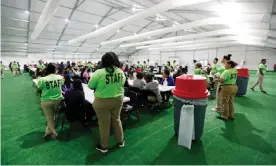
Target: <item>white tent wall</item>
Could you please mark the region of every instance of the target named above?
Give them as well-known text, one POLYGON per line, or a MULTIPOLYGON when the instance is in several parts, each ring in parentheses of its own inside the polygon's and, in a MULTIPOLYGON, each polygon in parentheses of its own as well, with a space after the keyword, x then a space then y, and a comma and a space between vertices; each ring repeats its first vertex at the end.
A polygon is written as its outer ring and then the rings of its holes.
POLYGON ((9 63, 14 61, 19 62, 20 66, 20 68, 22 68, 25 66, 23 65, 28 63, 28 59, 26 53, 22 52, 24 53, 18 52, 1 52, 1 60, 3 64, 7 67, 8 67, 9 63))
POLYGON ((191 51, 178 51, 174 52, 160 51, 148 51, 147 49, 141 50, 131 55, 129 60, 133 63, 137 63, 137 61, 143 61, 147 59, 158 62, 160 64, 166 64, 166 63, 170 57, 180 57, 180 64, 183 65, 187 62, 190 72, 193 67, 193 59, 198 61, 203 60, 208 60, 212 64, 213 59, 216 57, 221 60, 223 56, 228 54, 232 54, 232 59, 239 64, 243 61, 245 61, 244 67, 246 67, 252 70, 256 70, 259 63, 261 59, 267 59, 268 70, 273 70, 273 67, 276 62, 276 50, 267 50, 263 48, 248 46, 237 46, 233 47, 229 47, 214 49, 199 50, 191 51))

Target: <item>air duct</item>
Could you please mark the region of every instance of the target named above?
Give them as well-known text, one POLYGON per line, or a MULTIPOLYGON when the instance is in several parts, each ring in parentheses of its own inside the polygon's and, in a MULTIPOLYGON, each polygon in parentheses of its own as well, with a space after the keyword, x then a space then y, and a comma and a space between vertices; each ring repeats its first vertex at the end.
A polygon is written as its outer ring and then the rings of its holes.
POLYGON ((227 37, 212 38, 202 39, 198 40, 188 41, 174 43, 162 44, 156 45, 152 45, 136 47, 136 49, 154 48, 155 47, 167 47, 178 46, 190 44, 202 44, 206 43, 207 44, 211 42, 231 41, 249 40, 256 41, 265 41, 266 39, 266 37, 262 37, 248 36, 244 37, 234 36, 225 36, 227 37))
POLYGON ((35 40, 40 34, 44 28, 50 20, 56 11, 61 1, 62 0, 48 0, 46 5, 36 25, 32 34, 31 35, 31 39, 35 40))
POLYGON ((156 14, 161 13, 170 9, 171 9, 187 5, 189 5, 206 2, 210 1, 212 0, 166 0, 154 6, 142 11, 138 13, 118 21, 111 24, 105 27, 99 29, 95 31, 85 35, 79 37, 75 39, 70 40, 69 43, 69 44, 73 44, 84 41, 84 40, 99 36, 105 34, 105 33, 114 32, 124 26, 130 23, 156 14))
POLYGON ((217 17, 213 18, 209 18, 205 19, 182 24, 179 24, 175 26, 161 29, 143 33, 135 35, 117 39, 109 41, 103 42, 102 41, 101 45, 110 45, 122 42, 130 41, 135 40, 148 38, 150 36, 155 36, 167 33, 174 32, 186 29, 189 29, 202 26, 210 25, 214 25, 223 24, 225 23, 221 18, 217 17))
MULTIPOLYGON (((122 48, 137 46, 141 46, 149 44, 152 44, 169 43, 177 41, 193 39, 209 37, 213 36, 226 35, 235 35, 239 34, 234 30, 230 29, 221 29, 223 30, 218 30, 207 32, 199 33, 195 34, 191 34, 182 36, 178 36, 169 38, 154 40, 128 44, 120 45, 121 49, 122 48)), ((245 31, 245 35, 252 35, 262 37, 266 37, 268 32, 270 31, 266 30, 251 30, 246 32, 245 31)))

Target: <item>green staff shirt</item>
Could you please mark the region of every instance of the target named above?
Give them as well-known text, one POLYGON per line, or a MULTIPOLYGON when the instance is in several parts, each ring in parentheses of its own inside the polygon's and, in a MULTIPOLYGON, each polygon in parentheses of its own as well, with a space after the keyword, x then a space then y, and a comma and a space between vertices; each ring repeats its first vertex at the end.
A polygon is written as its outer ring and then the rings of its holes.
POLYGON ((228 69, 224 71, 220 77, 220 78, 224 80, 224 82, 219 84, 222 86, 223 85, 235 85, 236 83, 237 77, 237 73, 238 73, 236 68, 231 68, 233 69, 228 69))
POLYGON ((211 71, 211 73, 215 74, 218 73, 220 67, 219 64, 213 64, 211 71))
POLYGON ((4 69, 4 65, 2 64, 0 64, 0 69, 3 70, 4 69))
POLYGON ((202 69, 198 68, 194 69, 194 74, 197 75, 202 75, 203 73, 202 69))
POLYGON ((225 71, 225 67, 222 63, 220 66, 219 64, 218 72, 221 74, 225 71))
POLYGON ((43 70, 46 68, 44 64, 40 64, 42 65, 38 64, 37 67, 38 69, 43 70))
POLYGON ((16 63, 12 63, 11 67, 14 69, 17 69, 18 68, 18 64, 16 63))
POLYGON ((51 74, 45 77, 41 77, 38 82, 38 88, 42 90, 41 101, 54 101, 63 99, 62 90, 62 85, 64 84, 64 80, 63 80, 62 76, 54 74, 51 74))
POLYGON ((115 69, 113 73, 111 73, 107 72, 105 68, 97 70, 92 76, 88 84, 88 87, 91 89, 95 89, 94 96, 97 98, 114 98, 119 97, 124 95, 124 86, 126 79, 126 78, 122 70, 116 67, 114 67, 115 69))
POLYGON ((258 69, 258 73, 260 71, 264 74, 266 74, 267 67, 265 66, 267 65, 265 65, 261 63, 260 63, 258 67, 259 71, 258 69))

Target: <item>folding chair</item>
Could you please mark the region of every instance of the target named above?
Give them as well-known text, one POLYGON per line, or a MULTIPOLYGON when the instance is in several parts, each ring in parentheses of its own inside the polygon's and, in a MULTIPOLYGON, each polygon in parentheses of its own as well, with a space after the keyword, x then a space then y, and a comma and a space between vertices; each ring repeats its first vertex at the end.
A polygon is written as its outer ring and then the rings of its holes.
POLYGON ((123 105, 122 111, 127 114, 129 120, 130 118, 131 112, 134 112, 136 117, 137 117, 137 119, 140 123, 140 117, 139 110, 141 107, 141 106, 137 99, 138 99, 138 93, 132 91, 128 91, 126 96, 130 98, 130 101, 126 104, 123 105))

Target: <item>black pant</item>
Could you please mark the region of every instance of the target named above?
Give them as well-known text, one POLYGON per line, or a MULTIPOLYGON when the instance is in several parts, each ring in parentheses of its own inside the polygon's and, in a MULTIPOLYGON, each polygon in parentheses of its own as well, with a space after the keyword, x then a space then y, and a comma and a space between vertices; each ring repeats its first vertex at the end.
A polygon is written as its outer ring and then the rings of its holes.
POLYGON ((164 102, 168 102, 170 98, 171 94, 171 92, 169 91, 165 92, 161 92, 162 100, 164 102))

